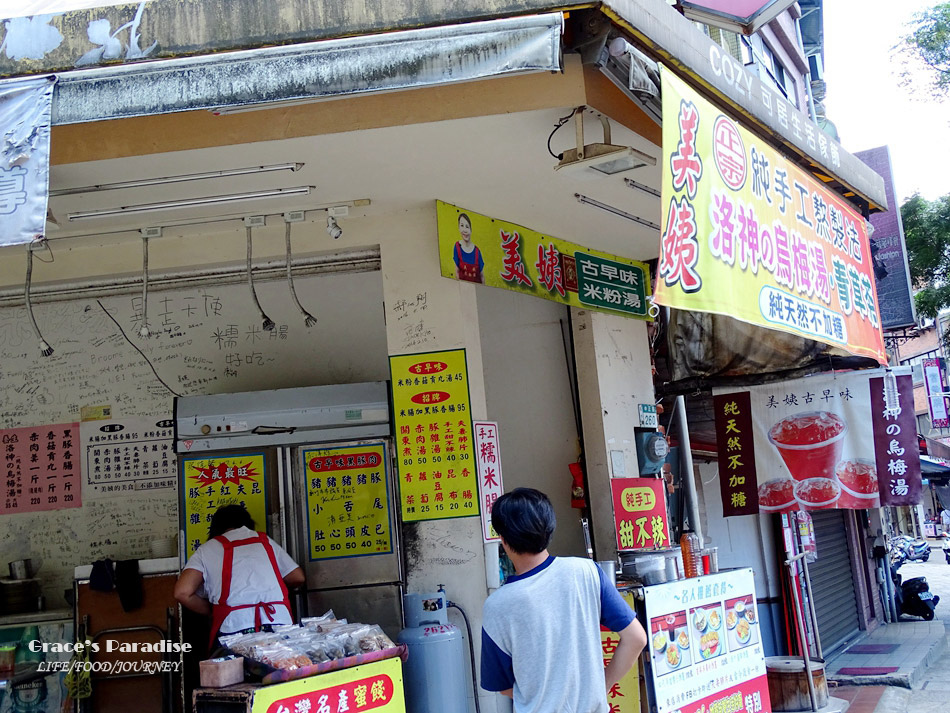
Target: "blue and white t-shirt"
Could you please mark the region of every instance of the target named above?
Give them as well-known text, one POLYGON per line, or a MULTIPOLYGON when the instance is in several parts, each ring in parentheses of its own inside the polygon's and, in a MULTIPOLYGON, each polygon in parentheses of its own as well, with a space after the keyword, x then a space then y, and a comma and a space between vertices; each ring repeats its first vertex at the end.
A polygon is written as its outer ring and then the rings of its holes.
POLYGON ((600 625, 617 632, 625 628, 634 620, 634 613, 593 561, 580 558, 556 558, 552 556, 530 572, 509 577, 505 584, 486 600, 483 611, 481 687, 492 692, 513 689, 514 713, 606 713, 609 709, 606 696, 600 625))

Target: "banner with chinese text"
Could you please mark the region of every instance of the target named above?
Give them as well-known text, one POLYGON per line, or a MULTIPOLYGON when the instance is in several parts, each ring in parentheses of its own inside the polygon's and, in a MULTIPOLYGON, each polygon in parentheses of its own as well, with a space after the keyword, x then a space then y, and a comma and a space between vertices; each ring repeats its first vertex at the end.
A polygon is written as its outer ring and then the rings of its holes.
POLYGON ((392 552, 391 517, 385 451, 385 443, 368 443, 329 449, 302 447, 302 453, 307 481, 309 547, 310 561, 364 555, 387 554, 392 552))
POLYGON ((79 438, 79 423, 60 424, 0 430, 4 453, 3 478, 3 497, 0 501, 0 514, 23 513, 81 507, 81 490, 79 438))
POLYGON ((189 458, 181 460, 182 484, 182 516, 184 524, 186 556, 191 556, 208 538, 208 529, 214 512, 221 506, 233 504, 243 505, 252 518, 258 531, 267 531, 267 515, 265 453, 249 453, 216 458, 189 458))
POLYGON ((771 712, 761 634, 751 569, 736 570, 644 587, 644 602, 648 624, 649 650, 652 661, 651 672, 655 693, 657 713, 698 713, 714 710, 771 712))
POLYGON ((921 481, 912 378, 908 367, 898 367, 888 377, 883 369, 826 374, 738 389, 714 389, 714 406, 724 515, 826 509, 865 509, 888 505, 913 505, 920 501, 921 481))
POLYGON ((371 711, 378 713, 405 713, 406 709, 403 688, 402 663, 398 656, 353 667, 295 680, 259 687, 254 690, 250 713, 320 713, 324 711, 356 713, 371 711))
POLYGON ((507 289, 575 307, 591 309, 649 320, 650 272, 646 264, 587 248, 534 231, 519 225, 491 218, 438 200, 437 207, 441 272, 444 277, 507 289))
POLYGON ((712 312, 830 344, 886 364, 872 262, 865 220, 841 197, 721 112, 661 65, 663 85, 663 132, 662 231, 655 302, 679 309, 712 312))
POLYGON ((670 540, 665 487, 663 478, 610 478, 615 522, 618 541, 618 549, 623 550, 666 548, 670 546, 670 540))
POLYGON ((477 468, 475 462, 465 349, 443 351, 390 357, 390 364, 401 513, 403 522, 475 516, 479 515, 477 468))
MULTIPOLYGON (((610 713, 640 713, 641 709, 640 702, 639 668, 635 665, 615 684, 608 691, 607 696, 610 707, 610 713)), ((606 667, 612 659, 620 640, 617 634, 601 626, 601 642, 604 666, 606 667)), ((631 591, 624 591, 622 596, 632 610, 636 610, 631 591)))
POLYGON ((79 428, 84 458, 83 486, 87 500, 99 497, 121 497, 135 491, 147 491, 174 488, 178 487, 177 458, 173 448, 174 424, 172 420, 157 421, 143 417, 84 421, 79 428))
POLYGON ((478 472, 484 542, 499 541, 500 537, 494 529, 491 522, 491 510, 493 503, 504 493, 500 452, 500 443, 497 422, 478 421, 473 423, 474 429, 476 461, 478 472))

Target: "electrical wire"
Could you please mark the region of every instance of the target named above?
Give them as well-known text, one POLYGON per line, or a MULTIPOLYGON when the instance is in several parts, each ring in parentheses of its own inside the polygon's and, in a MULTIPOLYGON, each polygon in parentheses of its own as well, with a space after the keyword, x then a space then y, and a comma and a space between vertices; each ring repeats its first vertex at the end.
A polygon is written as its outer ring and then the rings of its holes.
POLYGON ((34 315, 30 292, 31 292, 32 271, 33 263, 33 253, 32 244, 28 244, 27 249, 28 254, 25 287, 25 302, 29 318, 35 335, 39 341, 39 345, 41 352, 44 357, 48 357, 52 355, 54 350, 45 340, 41 334, 34 315))
POLYGON ((572 112, 566 116, 559 119, 558 120, 548 138, 547 143, 547 149, 552 157, 560 161, 563 155, 564 154, 555 154, 551 148, 551 141, 556 132, 572 118, 575 112, 572 109, 572 112))
POLYGON ((139 331, 139 335, 143 338, 148 338, 150 334, 147 317, 148 278, 148 263, 149 259, 148 244, 148 238, 143 235, 143 282, 142 305, 142 324, 139 331))
POLYGON ((476 713, 480 713, 480 708, 476 674, 476 669, 474 647, 471 627, 468 619, 463 609, 458 605, 451 601, 447 601, 447 606, 458 609, 462 616, 466 627, 468 641, 470 652, 470 658, 474 698, 476 713))
POLYGON ((265 331, 272 331, 275 327, 275 323, 266 314, 263 310, 259 301, 255 288, 252 275, 252 230, 251 226, 246 226, 247 257, 247 277, 253 300, 262 318, 262 329, 265 331))
POLYGON ((305 319, 305 326, 309 328, 317 324, 317 319, 302 306, 296 293, 293 279, 292 270, 291 233, 292 223, 286 221, 285 228, 286 258, 286 274, 291 294, 296 305, 303 315, 305 319))

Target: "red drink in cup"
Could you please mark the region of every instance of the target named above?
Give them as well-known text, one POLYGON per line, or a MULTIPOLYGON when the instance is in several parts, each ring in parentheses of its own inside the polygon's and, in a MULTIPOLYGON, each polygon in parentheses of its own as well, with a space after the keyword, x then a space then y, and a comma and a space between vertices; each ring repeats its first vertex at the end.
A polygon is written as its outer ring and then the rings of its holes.
POLYGON ((875 508, 880 506, 878 481, 875 462, 864 459, 853 459, 839 462, 836 467, 835 473, 842 490, 839 505, 857 509, 875 508))
POLYGON ((803 481, 810 478, 834 478, 834 469, 840 457, 847 428, 845 421, 835 413, 822 411, 800 413, 789 416, 773 425, 769 431, 768 438, 781 456, 793 478, 797 481, 803 481))

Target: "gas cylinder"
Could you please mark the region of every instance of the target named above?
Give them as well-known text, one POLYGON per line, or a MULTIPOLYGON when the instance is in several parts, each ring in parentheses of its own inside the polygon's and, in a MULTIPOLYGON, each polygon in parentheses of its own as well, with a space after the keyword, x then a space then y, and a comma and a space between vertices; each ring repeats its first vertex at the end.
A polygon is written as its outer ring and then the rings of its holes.
POLYGON ((468 713, 468 686, 465 673, 465 653, 460 629, 448 621, 446 595, 442 591, 428 594, 408 594, 404 596, 404 608, 407 625, 398 635, 398 641, 408 647, 408 657, 403 669, 407 710, 413 713, 468 713))

